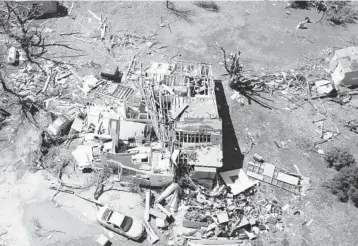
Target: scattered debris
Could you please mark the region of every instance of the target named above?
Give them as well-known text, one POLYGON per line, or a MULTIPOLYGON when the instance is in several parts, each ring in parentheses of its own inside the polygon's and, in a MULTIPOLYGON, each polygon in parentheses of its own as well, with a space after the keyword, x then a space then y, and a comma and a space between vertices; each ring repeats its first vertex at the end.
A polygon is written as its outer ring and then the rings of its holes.
POLYGON ((242 95, 237 91, 236 90, 230 98, 233 100, 238 102, 238 104, 239 102, 241 106, 244 106, 244 100, 242 95))
POLYGON ((145 221, 149 221, 150 219, 150 204, 151 194, 150 190, 147 190, 146 193, 145 206, 144 215, 144 219, 145 221))
POLYGON ((68 116, 64 115, 61 115, 55 119, 49 126, 47 129, 47 132, 52 135, 54 136, 58 136, 62 133, 66 131, 67 131, 70 126, 71 122, 71 120, 68 116))
POLYGON ((271 164, 266 162, 254 162, 248 162, 247 174, 248 176, 261 181, 277 186, 281 188, 292 192, 296 194, 301 194, 301 187, 300 182, 305 178, 301 175, 297 175, 279 168, 278 168, 271 164))
POLYGON ((205 222, 192 221, 184 219, 182 222, 182 226, 188 228, 198 228, 207 227, 209 223, 205 222))
POLYGON ((358 85, 358 47, 349 47, 342 49, 336 50, 334 56, 330 62, 329 67, 332 72, 331 76, 334 83, 336 89, 338 90, 340 86, 358 85))
POLYGON ((101 234, 97 240, 97 244, 98 243, 102 246, 106 246, 109 242, 109 240, 105 235, 101 234))
POLYGON ((251 188, 257 184, 259 182, 250 180, 242 169, 238 169, 240 170, 236 170, 224 172, 220 173, 220 175, 228 187, 232 188, 231 189, 232 194, 235 195, 239 194, 250 188, 251 188))
POLYGON ((11 47, 8 52, 7 61, 8 63, 12 65, 16 65, 16 64, 18 61, 19 56, 19 52, 17 51, 15 47, 11 47))
POLYGON ((326 80, 320 80, 315 82, 316 89, 319 96, 324 96, 328 95, 334 90, 333 86, 332 86, 330 81, 326 80))
POLYGON ((309 17, 305 17, 305 20, 300 22, 299 23, 296 27, 297 31, 299 29, 307 29, 307 27, 305 25, 309 23, 311 23, 310 19, 309 17))
MULTIPOLYGON (((64 163, 56 176, 60 184, 49 188, 55 191, 74 195, 102 207, 98 211, 97 220, 104 227, 134 240, 140 239, 146 229, 148 241, 153 244, 159 240, 149 222, 154 217, 156 227, 162 229, 177 225, 198 230, 184 236, 190 245, 237 245, 248 239, 253 240, 266 231, 284 230, 284 224, 281 220, 284 211, 292 212, 288 203, 282 207, 276 200, 255 196, 260 181, 270 184, 297 194, 303 194, 309 188, 309 179, 301 175, 296 165, 297 174, 277 167, 265 161, 261 155, 254 154, 245 172, 242 168, 218 173, 223 164, 223 123, 219 115, 215 92, 215 83, 211 64, 178 61, 167 63, 138 64, 135 54, 125 70, 104 70, 96 76, 90 73, 82 78, 76 71, 68 66, 49 63, 44 66, 44 73, 39 73, 30 65, 9 76, 15 92, 44 104, 45 109, 56 117, 46 130, 43 139, 44 150, 50 148, 50 139, 70 149, 77 169, 83 173, 90 172, 96 175, 94 200, 73 191, 84 187, 66 184, 61 178, 64 163), (123 186, 128 191, 136 191, 145 196, 143 222, 123 214, 97 200, 106 184, 123 186), (67 95, 61 94, 66 87, 75 89, 67 95), (184 212, 184 218, 176 218, 177 211, 184 212), (151 187, 166 188, 160 193, 151 187)), ((332 94, 339 84, 347 84, 344 80, 351 80, 355 71, 344 70, 344 76, 336 69, 345 67, 347 59, 337 52, 333 63, 337 63, 332 76, 334 85, 328 80, 314 81, 305 76, 305 71, 295 71, 254 75, 243 74, 239 51, 227 56, 224 49, 220 47, 225 56, 225 67, 236 90, 230 98, 244 105, 244 88, 253 91, 266 91, 272 93, 277 90, 291 106, 285 108, 291 111, 306 102, 299 96, 303 91, 310 95, 314 83, 319 99, 332 94)), ((127 33, 121 37, 111 34, 107 19, 88 10, 89 14, 99 22, 97 39, 110 53, 116 45, 125 49, 139 43, 143 44, 149 51, 159 43, 154 40, 127 33)), ((328 117, 314 121, 320 123, 320 141, 328 141, 338 134, 325 128, 323 123, 328 117)), ((15 66, 20 59, 20 50, 10 47, 7 62, 15 66)), ((348 121, 346 127, 357 133, 357 121, 348 121)), ((288 149, 288 141, 273 141, 278 148, 288 149)), ((97 241, 101 245, 109 244, 109 239, 102 233, 97 241)), ((297 29, 303 29, 310 20, 307 16, 305 21, 300 22, 297 29)), ((343 103, 350 99, 340 94, 337 98, 343 103)), ((355 68, 356 58, 354 53, 350 66, 355 68)), ((90 43, 97 41, 73 37, 78 40, 90 43)), ((10 115, 1 111, 1 121, 10 115)), ((248 131, 252 147, 256 142, 248 131)), ((52 33, 53 29, 45 28, 43 32, 52 33)), ((38 161, 40 165, 46 156, 42 156, 38 161)), ((0 236, 8 232, 0 229, 0 236)), ((317 149, 318 154, 324 154, 323 150, 317 149)), ((173 244, 173 240, 169 240, 168 245, 173 244)), ((46 236, 50 240, 53 234, 46 236)), ((305 226, 312 223, 312 218, 305 226)), ((77 34, 68 33, 61 36, 77 34)), ((73 2, 68 15, 74 6, 73 2)), ((297 210, 294 214, 303 213, 297 210)), ((112 56, 104 54, 114 60, 112 56)))
POLYGON ((114 73, 115 74, 104 73, 106 72, 101 72, 101 74, 100 74, 102 78, 113 81, 114 82, 120 83, 122 79, 123 73, 120 72, 118 68, 119 67, 117 67, 114 73))
POLYGON ((148 237, 147 237, 150 243, 153 244, 159 240, 159 239, 150 225, 147 221, 144 221, 143 224, 146 230, 148 237))
POLYGON ((353 132, 358 133, 358 120, 356 119, 348 121, 347 121, 344 126, 348 128, 349 130, 353 132))

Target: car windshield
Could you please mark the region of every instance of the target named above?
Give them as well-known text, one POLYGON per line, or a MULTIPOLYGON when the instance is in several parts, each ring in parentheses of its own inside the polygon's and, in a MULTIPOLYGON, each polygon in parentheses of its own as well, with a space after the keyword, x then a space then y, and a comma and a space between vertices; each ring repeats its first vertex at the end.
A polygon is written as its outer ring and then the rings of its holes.
POLYGON ((114 211, 112 211, 108 209, 103 213, 102 218, 106 221, 108 221, 113 212, 114 211))
POLYGON ((124 232, 128 232, 132 225, 133 221, 134 220, 130 217, 126 216, 124 216, 124 218, 120 226, 120 227, 124 232))

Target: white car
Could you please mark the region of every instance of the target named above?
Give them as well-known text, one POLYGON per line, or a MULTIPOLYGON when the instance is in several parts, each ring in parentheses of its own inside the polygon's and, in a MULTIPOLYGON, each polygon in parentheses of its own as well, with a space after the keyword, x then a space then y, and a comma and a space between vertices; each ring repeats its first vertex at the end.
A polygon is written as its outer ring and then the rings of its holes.
POLYGON ((107 204, 100 208, 97 215, 97 219, 100 224, 106 228, 111 230, 117 233, 134 240, 139 240, 143 236, 145 229, 141 221, 134 219, 119 212, 113 210, 109 208, 107 204))

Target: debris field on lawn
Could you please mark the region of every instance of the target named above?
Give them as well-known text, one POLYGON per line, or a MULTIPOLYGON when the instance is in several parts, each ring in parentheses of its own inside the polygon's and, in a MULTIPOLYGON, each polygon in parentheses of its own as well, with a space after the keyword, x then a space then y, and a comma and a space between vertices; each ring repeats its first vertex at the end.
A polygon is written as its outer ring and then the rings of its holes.
MULTIPOLYGON (((144 235, 152 245, 159 241, 158 230, 164 231, 182 228, 191 230, 171 239, 173 245, 247 245, 262 235, 286 230, 285 212, 289 207, 276 199, 259 191, 261 186, 277 189, 297 198, 307 195, 310 185, 310 179, 299 172, 295 173, 271 163, 255 152, 245 167, 221 171, 225 164, 223 160, 223 125, 218 106, 212 63, 175 60, 168 62, 145 61, 137 53, 129 63, 126 71, 120 71, 117 66, 112 72, 104 71, 83 76, 71 66, 47 61, 39 68, 27 61, 21 49, 10 47, 7 53, 7 63, 18 69, 7 77, 7 85, 14 94, 29 102, 35 108, 44 110, 49 122, 42 134, 42 143, 36 168, 48 171, 55 180, 49 188, 54 191, 54 197, 60 192, 70 194, 102 207, 109 205, 98 199, 102 194, 111 189, 140 194, 144 204, 143 218, 139 222, 115 209, 102 212, 102 226, 134 240, 144 235), (95 186, 94 198, 83 196, 80 192, 95 186), (91 182, 81 183, 89 174, 93 175, 91 182), (136 228, 140 235, 132 236, 136 228), (62 155, 62 150, 71 155, 62 155), (138 222, 138 228, 133 227, 138 222), (73 169, 69 168, 71 162, 73 169)), ((328 114, 318 109, 314 104, 314 100, 330 100, 343 105, 349 102, 357 91, 347 87, 357 85, 358 63, 358 47, 351 47, 340 50, 336 50, 327 70, 319 67, 275 73, 267 72, 243 75, 250 81, 253 91, 273 93, 277 91, 287 102, 285 110, 294 110, 306 103, 311 103, 323 117, 312 122, 317 129, 317 140, 312 148, 322 143, 332 140, 341 133, 328 114), (318 77, 314 68, 322 72, 318 77)), ((150 52, 157 40, 126 33, 122 37, 111 34, 106 22, 107 18, 100 17, 88 9, 90 15, 100 22, 97 41, 107 47, 109 53, 118 48, 126 49, 145 43, 150 52)), ((241 91, 235 91, 231 98, 243 107, 246 99, 241 91)), ((345 126, 352 132, 358 133, 358 120, 354 119, 346 122, 345 126)), ((97 238, 97 244, 105 245, 112 240, 101 233, 97 238)), ((273 141, 278 148, 289 149, 289 141, 273 141)), ((255 139, 248 133, 251 146, 255 145, 255 139)), ((4 111, 1 119, 11 115, 4 111)), ((315 149, 320 155, 324 150, 315 149)), ((241 54, 236 52, 235 60, 241 54)), ((309 226, 313 219, 304 225, 309 226)))

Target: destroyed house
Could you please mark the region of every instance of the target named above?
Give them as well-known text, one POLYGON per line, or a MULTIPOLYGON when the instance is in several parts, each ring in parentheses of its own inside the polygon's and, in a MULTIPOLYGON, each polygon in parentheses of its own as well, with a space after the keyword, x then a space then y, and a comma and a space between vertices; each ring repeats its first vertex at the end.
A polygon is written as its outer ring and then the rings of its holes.
POLYGON ((329 65, 330 69, 333 73, 331 75, 335 85, 337 87, 341 85, 348 86, 354 85, 358 85, 358 47, 348 47, 343 49, 337 50, 329 65))
POLYGON ((218 115, 218 113, 215 96, 214 83, 212 77, 211 66, 206 64, 199 64, 183 63, 181 62, 173 66, 170 71, 170 66, 159 65, 154 63, 147 74, 143 79, 141 85, 142 93, 146 98, 146 103, 149 111, 156 122, 156 132, 158 132, 159 140, 166 141, 170 138, 174 138, 183 143, 211 143, 211 138, 216 144, 218 138, 221 138, 221 120, 218 115), (160 70, 156 73, 155 68, 161 68, 163 66, 168 68, 167 72, 160 70), (158 131, 162 129, 164 132, 158 131))
POLYGON ((216 101, 214 83, 212 73, 211 65, 202 63, 179 62, 173 65, 153 63, 142 78, 140 82, 142 93, 145 97, 146 103, 152 122, 155 131, 159 140, 168 145, 174 142, 175 149, 179 151, 174 162, 194 166, 194 171, 198 177, 205 177, 212 180, 216 173, 216 169, 222 166, 222 123, 219 117, 216 101))

